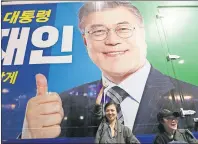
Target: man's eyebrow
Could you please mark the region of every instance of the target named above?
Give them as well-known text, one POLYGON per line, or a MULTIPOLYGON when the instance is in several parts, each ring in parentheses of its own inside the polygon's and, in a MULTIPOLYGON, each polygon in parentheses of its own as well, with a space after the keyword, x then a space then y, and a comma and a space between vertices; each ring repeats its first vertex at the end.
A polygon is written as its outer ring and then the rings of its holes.
MULTIPOLYGON (((103 24, 94 24, 90 26, 90 28, 94 28, 104 26, 103 24)), ((129 22, 125 21, 117 23, 117 25, 122 24, 129 24, 129 22)))
POLYGON ((117 25, 122 24, 129 24, 129 22, 125 21, 117 23, 117 25))
POLYGON ((105 26, 101 24, 94 24, 89 27, 91 28, 100 27, 101 26, 105 26))

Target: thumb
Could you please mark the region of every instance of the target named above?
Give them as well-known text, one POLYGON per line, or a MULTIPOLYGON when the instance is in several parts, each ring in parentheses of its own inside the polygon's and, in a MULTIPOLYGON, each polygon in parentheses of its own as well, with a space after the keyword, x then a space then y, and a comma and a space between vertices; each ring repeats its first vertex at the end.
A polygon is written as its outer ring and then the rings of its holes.
POLYGON ((45 95, 48 91, 47 79, 46 78, 43 74, 37 74, 36 77, 36 82, 37 92, 37 96, 40 95, 45 95))

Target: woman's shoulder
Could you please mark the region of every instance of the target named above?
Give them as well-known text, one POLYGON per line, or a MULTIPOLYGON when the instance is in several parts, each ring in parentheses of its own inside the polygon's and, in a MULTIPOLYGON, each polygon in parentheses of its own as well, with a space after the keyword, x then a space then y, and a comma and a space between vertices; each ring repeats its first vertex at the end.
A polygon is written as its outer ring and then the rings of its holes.
POLYGON ((123 128, 123 133, 126 135, 131 135, 132 133, 132 131, 129 127, 122 124, 121 124, 123 128))
POLYGON ((193 135, 191 131, 187 129, 177 129, 178 132, 182 134, 189 135, 193 137, 193 135))
POLYGON ((124 130, 126 131, 130 131, 130 128, 127 126, 120 123, 119 122, 120 127, 124 130))
POLYGON ((194 136, 192 132, 190 130, 186 129, 178 129, 178 131, 184 135, 189 137, 194 138, 194 136))

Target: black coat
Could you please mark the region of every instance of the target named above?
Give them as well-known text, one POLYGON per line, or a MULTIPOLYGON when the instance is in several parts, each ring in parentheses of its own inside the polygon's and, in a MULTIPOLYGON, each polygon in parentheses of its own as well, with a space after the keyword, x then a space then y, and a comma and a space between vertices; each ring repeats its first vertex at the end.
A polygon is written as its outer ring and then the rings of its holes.
POLYGON ((158 133, 156 137, 155 138, 153 143, 156 144, 168 144, 169 142, 176 141, 184 144, 185 142, 191 144, 198 144, 198 141, 197 140, 189 130, 185 129, 179 129, 177 130, 176 130, 173 136, 173 138, 169 138, 166 132, 164 132, 158 133))

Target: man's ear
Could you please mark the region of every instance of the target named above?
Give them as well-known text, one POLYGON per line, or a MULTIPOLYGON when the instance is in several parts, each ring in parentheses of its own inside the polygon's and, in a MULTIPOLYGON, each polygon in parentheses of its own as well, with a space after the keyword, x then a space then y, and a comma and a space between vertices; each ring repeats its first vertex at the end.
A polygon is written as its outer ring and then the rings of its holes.
POLYGON ((82 34, 84 44, 85 44, 86 47, 87 45, 86 39, 84 34, 82 34))

